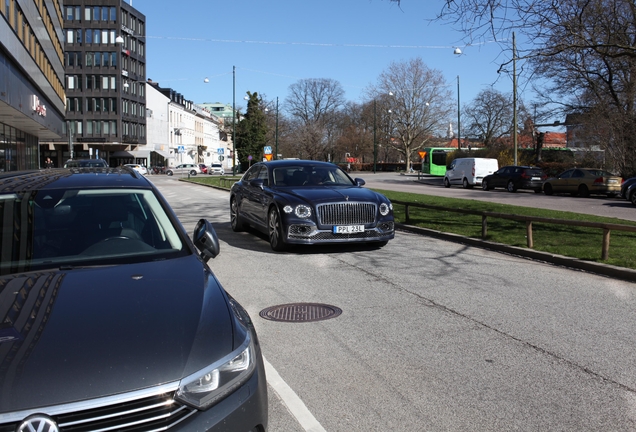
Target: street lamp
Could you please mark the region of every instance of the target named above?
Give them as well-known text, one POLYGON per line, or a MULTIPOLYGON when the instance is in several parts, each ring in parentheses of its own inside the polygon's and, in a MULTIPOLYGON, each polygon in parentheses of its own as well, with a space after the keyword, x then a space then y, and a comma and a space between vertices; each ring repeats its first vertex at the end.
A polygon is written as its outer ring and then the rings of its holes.
POLYGON ((515 32, 513 32, 512 35, 513 53, 512 51, 513 71, 513 134, 514 156, 514 165, 516 166, 518 163, 517 150, 518 146, 517 127, 517 94, 516 71, 516 47, 515 32))
POLYGON ((236 153, 235 142, 235 119, 236 115, 235 104, 235 66, 233 66, 233 108, 232 131, 232 150, 233 148, 232 155, 232 174, 234 177, 236 173, 235 168, 236 153))
POLYGON ((376 119, 377 115, 376 102, 376 98, 374 98, 374 117, 373 136, 374 156, 373 170, 374 174, 376 173, 377 153, 376 129, 376 119))
MULTIPOLYGON (((461 149, 461 129, 460 106, 460 77, 461 76, 457 75, 457 92, 458 114, 458 131, 457 135, 458 139, 458 150, 461 149)), ((461 55, 462 53, 461 49, 457 46, 454 50, 454 54, 457 55, 461 55)))

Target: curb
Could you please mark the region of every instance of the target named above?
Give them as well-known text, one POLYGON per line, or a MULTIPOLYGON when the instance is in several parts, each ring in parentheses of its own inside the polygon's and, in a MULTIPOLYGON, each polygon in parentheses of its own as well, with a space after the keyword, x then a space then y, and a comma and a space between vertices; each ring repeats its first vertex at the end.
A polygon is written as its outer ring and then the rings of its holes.
POLYGON ((636 282, 636 270, 583 260, 519 247, 506 245, 479 239, 461 236, 454 234, 408 225, 397 223, 394 225, 401 230, 421 235, 424 235, 458 243, 523 257, 556 265, 623 280, 631 282, 636 282))

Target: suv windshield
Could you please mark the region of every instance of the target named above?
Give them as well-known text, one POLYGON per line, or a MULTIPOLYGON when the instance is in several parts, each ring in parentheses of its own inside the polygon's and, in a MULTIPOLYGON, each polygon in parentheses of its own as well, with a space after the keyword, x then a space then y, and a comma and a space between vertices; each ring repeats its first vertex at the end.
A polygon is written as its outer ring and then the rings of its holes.
POLYGON ((152 190, 128 189, 51 189, 7 194, 0 194, 0 221, 1 227, 0 274, 5 274, 70 265, 74 266, 120 264, 135 262, 151 261, 188 253, 180 236, 152 190))

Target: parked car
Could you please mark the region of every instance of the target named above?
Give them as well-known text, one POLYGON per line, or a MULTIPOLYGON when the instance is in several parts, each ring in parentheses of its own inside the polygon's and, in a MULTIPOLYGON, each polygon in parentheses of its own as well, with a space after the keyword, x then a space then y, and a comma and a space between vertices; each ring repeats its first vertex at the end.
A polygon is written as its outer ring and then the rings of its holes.
POLYGON ((206 174, 207 174, 208 170, 208 167, 204 164, 200 164, 198 165, 201 171, 201 173, 206 174))
POLYGON ((609 172, 600 169, 590 168, 573 168, 565 171, 556 177, 547 179, 544 183, 543 190, 546 195, 551 195, 555 193, 569 193, 573 196, 587 197, 591 194, 602 194, 611 197, 617 196, 620 192, 623 179, 619 176, 616 176, 609 172))
POLYGON ((211 164, 211 165, 208 171, 208 174, 212 175, 216 174, 223 175, 225 174, 224 168, 223 168, 222 164, 211 164))
POLYGON ((266 430, 268 418, 267 386, 259 342, 248 314, 222 287, 206 262, 219 253, 218 237, 209 221, 200 219, 190 240, 171 208, 152 183, 128 167, 84 170, 50 170, 2 173, 1 227, 12 229, 17 235, 2 234, 0 277, 1 319, 0 384, 7 395, 0 405, 0 430, 21 431, 108 430, 127 431, 266 430))
POLYGON ((197 164, 181 164, 174 167, 170 167, 166 170, 166 174, 169 176, 176 174, 188 174, 193 176, 202 173, 201 170, 197 164))
POLYGON ((625 193, 625 198, 633 204, 636 205, 636 182, 634 182, 630 184, 625 193))
POLYGON ((384 195, 361 187, 366 183, 360 178, 352 179, 344 170, 333 164, 325 162, 296 160, 280 160, 254 164, 231 189, 230 198, 231 227, 235 231, 240 231, 250 225, 268 235, 271 247, 274 251, 282 251, 292 244, 306 244, 364 242, 373 242, 381 246, 394 238, 394 221, 392 204, 384 195))
POLYGON ((498 167, 498 163, 497 159, 491 158, 457 158, 452 161, 445 174, 444 179, 444 186, 448 188, 452 185, 461 185, 465 188, 471 188, 477 185, 481 185, 483 178, 497 171, 498 167))
POLYGON ((64 168, 80 168, 109 167, 108 163, 103 159, 69 159, 64 163, 64 168))
POLYGON ((533 190, 537 193, 541 193, 543 182, 548 178, 540 168, 528 166, 505 166, 496 171, 492 174, 487 176, 482 179, 482 189, 486 191, 497 188, 505 188, 510 192, 515 192, 520 189, 528 189, 533 190))
POLYGON ((620 197, 631 201, 631 197, 627 195, 627 191, 632 185, 636 183, 636 177, 630 177, 632 178, 625 179, 622 183, 620 193, 620 197))
POLYGON ((137 171, 138 172, 143 175, 147 175, 148 173, 148 171, 146 167, 142 165, 138 164, 125 164, 125 166, 127 166, 137 171))

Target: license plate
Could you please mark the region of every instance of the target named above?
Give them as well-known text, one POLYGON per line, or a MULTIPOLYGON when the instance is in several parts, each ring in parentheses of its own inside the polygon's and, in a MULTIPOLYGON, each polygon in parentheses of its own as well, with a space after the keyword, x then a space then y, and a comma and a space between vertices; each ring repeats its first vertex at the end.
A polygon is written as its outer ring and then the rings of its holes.
POLYGON ((364 232, 364 225, 350 225, 348 226, 334 226, 333 229, 333 233, 336 234, 344 234, 359 233, 364 232))
POLYGON ((609 179, 608 182, 609 184, 613 184, 618 183, 618 180, 614 179, 609 179))
POLYGON ((539 181, 542 179, 539 177, 532 177, 531 180, 534 181, 539 181))

